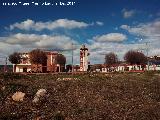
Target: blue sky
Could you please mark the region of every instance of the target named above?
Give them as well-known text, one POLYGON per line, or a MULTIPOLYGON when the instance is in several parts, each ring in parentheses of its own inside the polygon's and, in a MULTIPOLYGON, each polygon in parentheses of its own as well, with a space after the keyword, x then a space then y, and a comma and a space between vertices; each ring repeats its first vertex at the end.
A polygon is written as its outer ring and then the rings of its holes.
MULTIPOLYGON (((72 5, 64 6, 60 6, 60 2, 68 3, 70 1, 64 0, 37 0, 33 1, 27 0, 12 0, 12 2, 9 0, 1 0, 0 5, 0 57, 6 56, 16 51, 28 51, 37 48, 50 49, 62 51, 66 55, 67 59, 67 63, 70 63, 71 59, 70 55, 71 43, 76 43, 74 53, 74 63, 77 64, 79 63, 79 48, 81 44, 86 44, 91 54, 90 56, 90 60, 92 64, 97 63, 104 63, 104 54, 111 52, 115 52, 118 56, 120 60, 123 60, 123 56, 127 51, 132 49, 142 51, 145 55, 146 53, 145 49, 149 48, 149 55, 160 55, 160 51, 159 47, 160 41, 160 0, 93 0, 95 1, 87 0, 71 0, 71 2, 76 2, 72 5), (52 3, 48 6, 42 5, 44 3, 52 3), (29 6, 24 6, 23 3, 29 3, 29 6), (18 5, 7 5, 13 3, 18 5), (144 44, 148 42, 147 46, 144 44), (36 2, 39 5, 35 5, 36 2)), ((3 64, 3 58, 0 58, 0 63, 3 64)))

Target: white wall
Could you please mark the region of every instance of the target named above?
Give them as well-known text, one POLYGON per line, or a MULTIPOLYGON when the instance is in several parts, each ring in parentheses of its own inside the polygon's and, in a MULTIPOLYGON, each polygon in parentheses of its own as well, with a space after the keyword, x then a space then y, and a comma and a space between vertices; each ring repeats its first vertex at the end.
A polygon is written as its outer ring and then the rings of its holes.
MULTIPOLYGON (((28 66, 21 66, 17 65, 16 67, 16 71, 14 72, 23 72, 23 68, 28 66)), ((31 68, 27 68, 27 72, 31 71, 31 68)), ((13 67, 13 69, 14 69, 14 68, 13 67)))

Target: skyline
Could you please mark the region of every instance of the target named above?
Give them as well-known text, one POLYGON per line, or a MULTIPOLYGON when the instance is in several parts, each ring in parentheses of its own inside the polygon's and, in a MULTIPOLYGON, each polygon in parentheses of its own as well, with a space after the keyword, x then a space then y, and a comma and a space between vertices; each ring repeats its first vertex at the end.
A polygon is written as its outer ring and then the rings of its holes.
MULTIPOLYGON (((75 2, 74 5, 64 6, 57 5, 49 6, 43 6, 40 3, 38 7, 33 5, 25 6, 20 5, 18 6, 8 6, 3 5, 4 0, 0 1, 0 56, 6 56, 16 51, 18 52, 31 50, 35 48, 42 48, 63 51, 62 53, 67 56, 67 64, 71 63, 71 53, 72 43, 76 44, 76 50, 74 50, 74 64, 79 64, 79 49, 81 44, 85 44, 89 48, 90 56, 90 60, 91 64, 100 63, 104 63, 104 54, 106 53, 113 52, 117 54, 120 60, 122 60, 125 53, 129 50, 141 50, 147 56, 146 47, 149 47, 149 56, 154 55, 160 55, 160 46, 159 48, 160 40, 160 0, 123 0, 119 1, 115 0, 104 0, 91 2, 88 0, 74 0, 70 2, 75 2), (148 46, 145 44, 148 43, 148 46)), ((42 3, 45 2, 53 2, 53 0, 35 0, 34 2, 42 3)), ((69 2, 64 0, 56 0, 57 3, 62 2, 69 2)), ((0 62, 3 65, 3 60, 1 57, 0 62)), ((24 0, 25 2, 29 2, 31 0, 24 0)), ((9 3, 9 0, 5 0, 6 3, 9 3)), ((15 2, 19 2, 19 0, 14 0, 15 2)))

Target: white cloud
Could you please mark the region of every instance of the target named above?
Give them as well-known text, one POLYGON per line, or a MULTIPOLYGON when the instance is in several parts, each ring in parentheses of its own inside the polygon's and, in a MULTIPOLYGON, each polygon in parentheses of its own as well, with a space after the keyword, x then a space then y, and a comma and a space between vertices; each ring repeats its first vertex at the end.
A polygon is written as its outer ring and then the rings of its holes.
POLYGON ((130 29, 130 26, 126 25, 122 25, 119 27, 126 30, 130 29))
POLYGON ((17 28, 25 30, 30 30, 35 24, 35 22, 29 19, 27 19, 27 20, 20 23, 16 23, 12 25, 10 25, 10 30, 14 30, 12 29, 17 28))
MULTIPOLYGON (((3 55, 7 56, 12 53, 15 52, 27 52, 37 48, 48 50, 59 51, 65 51, 70 55, 71 55, 72 44, 70 43, 78 44, 78 42, 67 36, 63 35, 47 35, 27 34, 18 33, 18 34, 11 35, 7 37, 0 37, 0 50, 3 55)), ((71 57, 72 56, 66 56, 69 62, 71 57)), ((3 60, 2 61, 0 60, 1 65, 2 64, 3 60)), ((77 55, 79 56, 80 55, 76 53, 76 55, 77 55)), ((64 55, 66 55, 65 52, 64 55)), ((77 62, 76 60, 75 62, 77 62)))
POLYGON ((41 40, 41 37, 35 34, 27 34, 17 33, 19 34, 15 34, 5 38, 6 39, 5 42, 9 44, 15 44, 26 45, 30 44, 29 45, 33 43, 41 40))
MULTIPOLYGON (((7 54, 12 53, 15 51, 21 51, 29 49, 38 48, 45 48, 55 50, 70 50, 71 48, 71 44, 72 42, 80 44, 68 36, 62 35, 49 35, 25 34, 19 33, 17 34, 11 35, 7 37, 0 37, 0 51, 7 54)), ((137 44, 139 43, 131 44, 125 44, 123 41, 127 39, 127 36, 121 33, 108 33, 110 34, 106 34, 93 37, 92 39, 87 42, 89 43, 85 46, 88 47, 91 54, 90 57, 91 64, 98 63, 104 63, 104 54, 110 52, 115 52, 118 56, 120 60, 123 60, 123 57, 125 53, 129 50, 133 49, 134 50, 140 50, 141 48, 145 49, 146 48, 145 44, 137 44)), ((128 31, 131 34, 135 35, 138 39, 140 35, 143 40, 139 42, 150 42, 149 45, 149 55, 160 55, 160 46, 159 48, 160 42, 160 21, 158 18, 157 20, 147 23, 141 23, 138 25, 131 26, 127 25, 122 25, 121 28, 128 31)), ((78 50, 74 50, 75 59, 74 57, 74 62, 75 64, 79 63, 79 49, 77 46, 78 50)), ((67 61, 71 62, 71 53, 72 52, 68 51, 67 55, 67 61)), ((146 54, 146 50, 143 50, 144 54, 146 54)), ((26 28, 28 28, 27 26, 26 24, 26 28)))
POLYGON ((96 24, 100 26, 103 26, 105 24, 103 22, 97 21, 96 24))
MULTIPOLYGON (((79 44, 78 42, 67 36, 63 35, 47 35, 27 34, 18 33, 18 34, 11 35, 7 37, 0 37, 0 50, 3 56, 8 56, 8 55, 13 53, 14 52, 27 52, 37 48, 47 50, 59 51, 63 51, 64 53, 62 54, 66 55, 68 63, 70 63, 72 44, 70 43, 79 44)), ((76 58, 78 58, 79 54, 79 52, 75 53, 74 51, 74 53, 77 57, 74 59, 80 60, 76 58)), ((0 61, 0 63, 3 64, 3 61, 5 60, 0 61)), ((80 62, 75 61, 76 64, 80 62)), ((75 50, 75 47, 74 48, 75 50)))
POLYGON ((98 63, 96 64, 100 63, 103 64, 105 59, 103 58, 105 58, 105 54, 110 52, 114 52, 114 53, 118 54, 118 58, 120 54, 124 53, 123 50, 124 50, 123 46, 124 48, 123 44, 117 43, 104 43, 98 42, 95 42, 91 43, 89 46, 88 44, 91 55, 90 54, 91 64, 98 63))
MULTIPOLYGON (((43 34, 45 35, 29 34, 25 34, 20 33, 12 35, 11 35, 7 37, 0 37, 1 45, 0 44, 0 49, 1 51, 5 51, 5 49, 15 48, 13 47, 15 46, 22 49, 27 48, 25 49, 41 48, 57 50, 70 50, 71 48, 71 43, 77 43, 76 41, 67 36, 61 35, 47 35, 43 34)), ((12 52, 14 51, 13 49, 12 52)))
POLYGON ((99 42, 101 41, 105 41, 106 36, 104 35, 97 37, 96 38, 102 38, 98 41, 99 40, 95 41, 95 38, 92 40, 88 40, 89 44, 88 44, 91 54, 90 59, 91 57, 91 63, 104 63, 104 58, 105 54, 109 52, 113 52, 117 54, 120 60, 123 60, 123 57, 125 53, 129 50, 137 50, 142 51, 146 56, 147 54, 147 47, 148 49, 148 55, 151 56, 156 55, 160 55, 160 46, 159 48, 160 42, 160 21, 158 18, 157 20, 147 23, 141 23, 137 25, 133 26, 125 25, 120 26, 120 28, 121 28, 128 31, 131 34, 136 35, 136 36, 140 41, 141 39, 140 43, 129 44, 121 42, 99 42), (145 43, 145 42, 149 42, 147 46, 145 43))
POLYGON ((125 18, 129 18, 134 16, 135 14, 135 10, 129 10, 123 9, 122 11, 124 19, 125 18))
POLYGON ((144 45, 145 47, 145 41, 146 42, 150 42, 148 43, 149 47, 149 55, 154 55, 159 54, 160 56, 160 46, 159 48, 160 40, 160 21, 158 18, 157 20, 147 23, 140 23, 139 25, 133 26, 123 25, 119 27, 121 28, 128 31, 129 33, 137 36, 138 37, 140 38, 138 39, 142 39, 141 42, 144 42, 143 46, 144 45))
MULTIPOLYGON (((7 43, 1 42, 0 43, 0 50, 2 54, 3 52, 3 55, 8 55, 14 52, 15 51, 17 51, 22 48, 20 45, 12 45, 7 43)), ((1 38, 0 37, 0 39, 1 39, 1 38)))
MULTIPOLYGON (((107 43, 97 42, 98 41, 93 41, 91 42, 87 45, 89 48, 90 54, 91 52, 90 56, 91 64, 98 63, 99 63, 103 64, 105 59, 103 58, 105 58, 105 54, 110 53, 108 52, 113 52, 118 55, 119 60, 123 60, 123 58, 126 52, 130 50, 136 50, 141 51, 141 49, 143 46, 145 50, 146 46, 143 45, 145 44, 137 44, 139 43, 132 44, 116 43, 111 42, 107 43)), ((152 49, 149 50, 153 52, 148 54, 153 55, 155 55, 156 51, 158 55, 159 53, 160 55, 160 49, 152 50, 154 49, 150 50, 152 49)), ((142 52, 146 55, 146 51, 143 50, 142 52)))
POLYGON ((127 39, 126 35, 119 33, 110 33, 108 34, 107 34, 99 36, 94 37, 92 38, 96 41, 103 42, 121 42, 127 39))
POLYGON ((84 28, 89 26, 91 24, 84 23, 86 22, 81 22, 73 20, 63 19, 59 19, 54 21, 42 22, 38 22, 28 19, 27 20, 19 23, 16 23, 12 25, 10 25, 10 30, 12 30, 16 28, 23 30, 31 30, 40 31, 45 29, 52 30, 58 28, 72 29, 79 28, 84 28))
POLYGON ((158 36, 156 37, 160 36, 160 20, 157 20, 149 23, 145 23, 147 24, 142 23, 136 26, 131 27, 133 26, 123 25, 119 27, 126 30, 130 33, 136 35, 145 36, 143 37, 148 37, 151 36, 151 37, 155 36, 153 37, 158 36))

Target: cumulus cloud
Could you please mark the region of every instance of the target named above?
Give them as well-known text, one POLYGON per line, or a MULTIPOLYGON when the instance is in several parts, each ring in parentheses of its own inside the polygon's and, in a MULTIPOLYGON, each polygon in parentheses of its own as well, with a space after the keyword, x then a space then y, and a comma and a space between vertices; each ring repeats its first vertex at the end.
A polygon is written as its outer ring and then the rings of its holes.
MULTIPOLYGON (((37 48, 45 50, 59 51, 63 51, 65 53, 63 53, 67 58, 67 63, 71 63, 71 57, 72 43, 75 44, 80 44, 75 40, 67 36, 63 35, 50 35, 42 34, 44 35, 32 34, 28 34, 16 33, 18 34, 11 35, 7 37, 0 37, 0 50, 3 56, 7 56, 13 53, 14 52, 28 52, 32 50, 37 48)), ((75 53, 76 50, 77 52, 75 45, 73 48, 74 50, 75 59, 80 60, 78 59, 77 59, 79 55, 79 50, 78 48, 78 52, 75 53)), ((80 62, 75 61, 75 65, 76 64, 80 62)), ((2 64, 3 60, 2 61, 0 60, 1 65, 2 64)))
POLYGON ((18 22, 11 25, 10 26, 10 30, 12 30, 16 28, 23 30, 31 30, 40 31, 45 29, 52 30, 58 28, 72 29, 79 28, 84 28, 89 26, 91 24, 84 23, 86 22, 81 22, 73 20, 63 19, 59 19, 54 21, 42 22, 41 21, 37 22, 30 19, 26 19, 28 20, 18 23, 18 22))
POLYGON ((21 49, 28 48, 40 48, 56 50, 69 50, 73 47, 71 47, 71 43, 77 43, 76 41, 67 36, 63 35, 47 35, 43 34, 45 35, 29 34, 25 34, 19 33, 17 34, 11 35, 7 37, 0 37, 1 45, 0 44, 0 49, 4 49, 13 48, 15 46, 20 46, 17 48, 23 48, 21 49))
POLYGON ((146 24, 142 23, 138 24, 140 25, 134 26, 122 25, 119 27, 126 30, 130 33, 136 35, 145 36, 143 37, 148 37, 151 36, 151 37, 155 36, 153 37, 158 36, 156 37, 160 36, 160 20, 158 20, 148 23, 144 23, 146 24))
POLYGON ((120 28, 125 30, 129 32, 129 33, 138 36, 136 37, 140 37, 139 39, 143 38, 141 42, 150 42, 148 43, 149 47, 148 45, 149 49, 148 47, 149 51, 149 55, 155 55, 160 54, 159 43, 160 45, 160 20, 158 19, 151 22, 147 23, 141 23, 135 26, 123 25, 120 26, 120 28))
MULTIPOLYGON (((88 46, 91 53, 90 59, 92 60, 91 63, 104 63, 104 57, 106 53, 113 52, 119 56, 117 57, 121 60, 123 60, 123 57, 127 51, 131 50, 135 50, 142 51, 146 56, 147 54, 147 49, 149 50, 148 53, 149 56, 160 55, 160 46, 159 48, 160 42, 160 20, 158 19, 148 23, 141 23, 137 25, 133 26, 125 25, 120 26, 120 28, 125 30, 129 32, 131 34, 136 35, 139 39, 143 38, 141 42, 142 43, 134 43, 128 44, 130 43, 116 42, 99 42, 102 41, 104 41, 103 36, 100 40, 101 41, 89 40, 88 42, 89 42, 88 46), (145 43, 145 42, 149 42, 147 46, 145 43)), ((100 38, 101 36, 97 37, 95 38, 100 38)))
POLYGON ((122 11, 124 19, 125 18, 129 18, 135 15, 135 10, 131 10, 123 9, 122 11))
MULTIPOLYGON (((119 60, 125 60, 123 59, 126 52, 130 50, 134 50, 143 52, 146 56, 147 55, 146 50, 147 46, 144 44, 140 44, 138 43, 132 44, 116 43, 110 42, 105 43, 94 41, 92 42, 91 43, 87 45, 89 47, 90 55, 91 64, 99 63, 103 64, 105 59, 103 58, 105 58, 105 54, 110 53, 108 52, 113 52, 118 55, 119 60)), ((156 55, 160 55, 160 50, 157 46, 156 48, 151 46, 149 48, 149 56, 156 55)))
POLYGON ((16 28, 26 30, 30 30, 35 24, 35 22, 29 19, 27 19, 27 20, 20 23, 16 23, 12 25, 10 25, 10 30, 12 30, 16 28))
MULTIPOLYGON (((0 52, 8 54, 8 53, 12 53, 15 51, 22 51, 22 52, 28 48, 44 48, 54 50, 67 50, 69 54, 66 55, 67 59, 67 61, 71 61, 71 52, 69 51, 68 50, 71 50, 71 43, 80 44, 74 40, 70 37, 63 35, 50 35, 42 34, 44 35, 32 34, 25 34, 20 33, 12 35, 11 35, 7 37, 0 37, 0 52)), ((137 43, 133 44, 129 44, 121 41, 127 40, 127 36, 121 33, 108 33, 110 34, 99 35, 94 37, 90 40, 88 42, 86 45, 89 49, 90 54, 91 52, 90 59, 91 64, 100 63, 104 63, 104 59, 105 53, 114 52, 118 55, 119 59, 122 60, 125 53, 129 50, 139 50, 143 47, 144 51, 143 49, 144 54, 146 54, 145 48, 145 44, 139 44, 137 43)), ((143 39, 141 42, 150 41, 149 46, 149 55, 156 55, 160 54, 159 43, 160 45, 160 20, 156 20, 148 23, 142 23, 133 26, 125 25, 120 26, 120 28, 125 30, 139 38, 140 35, 143 39)), ((74 51, 75 58, 74 59, 74 64, 79 64, 79 48, 77 47, 78 49, 74 51)), ((25 25, 28 30, 32 29, 34 28, 29 28, 30 25, 28 24, 29 25, 25 25)), ((31 22, 29 23, 34 25, 33 26, 37 23, 33 22, 31 22)))
POLYGON ((96 24, 100 26, 103 26, 105 24, 103 22, 97 21, 96 24))
MULTIPOLYGON (((14 52, 15 51, 17 51, 22 48, 20 45, 12 45, 7 43, 1 42, 0 43, 0 50, 2 54, 3 52, 3 55, 8 55, 14 52)), ((0 37, 0 39, 1 39, 1 38, 0 37)))
POLYGON ((26 45, 30 44, 29 45, 33 43, 41 40, 41 37, 39 35, 33 34, 27 34, 17 33, 19 34, 9 35, 11 36, 4 38, 6 39, 5 42, 9 44, 15 44, 26 45))
POLYGON ((103 42, 121 42, 127 39, 126 35, 119 33, 108 33, 110 34, 105 34, 100 36, 96 36, 92 38, 96 41, 103 42))

